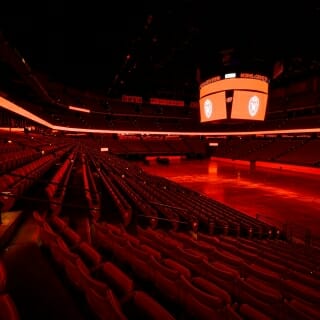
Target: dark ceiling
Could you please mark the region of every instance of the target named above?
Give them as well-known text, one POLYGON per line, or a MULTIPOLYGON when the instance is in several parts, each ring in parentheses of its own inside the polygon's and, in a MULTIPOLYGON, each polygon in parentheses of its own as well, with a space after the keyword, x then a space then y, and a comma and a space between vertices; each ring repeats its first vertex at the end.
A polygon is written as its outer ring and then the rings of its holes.
POLYGON ((34 74, 53 82, 58 82, 85 90, 97 91, 111 97, 119 97, 123 94, 136 95, 145 97, 158 96, 169 98, 190 99, 198 96, 198 83, 222 72, 243 70, 264 73, 271 76, 274 64, 278 61, 284 62, 284 72, 275 82, 285 81, 301 74, 319 71, 320 61, 320 47, 318 43, 318 33, 320 29, 320 10, 316 5, 305 2, 290 3, 290 8, 259 1, 252 2, 246 6, 242 0, 235 3, 225 1, 216 6, 214 1, 197 1, 193 0, 169 1, 164 0, 143 2, 135 1, 120 1, 114 2, 96 1, 76 2, 72 4, 57 1, 37 2, 33 5, 27 1, 22 5, 12 4, 10 8, 2 8, 0 15, 0 23, 3 36, 28 64, 34 74))

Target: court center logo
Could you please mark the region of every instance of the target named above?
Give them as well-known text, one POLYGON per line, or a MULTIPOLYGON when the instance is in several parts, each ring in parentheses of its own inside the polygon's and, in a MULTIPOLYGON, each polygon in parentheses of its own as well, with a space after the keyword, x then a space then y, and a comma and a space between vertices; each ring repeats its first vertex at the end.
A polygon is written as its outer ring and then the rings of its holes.
POLYGON ((248 111, 251 117, 255 117, 258 112, 259 108, 259 104, 260 102, 258 96, 252 96, 249 100, 248 107, 248 111))
POLYGON ((204 103, 204 111, 205 117, 209 119, 212 115, 213 111, 213 106, 211 100, 207 99, 206 99, 204 103))

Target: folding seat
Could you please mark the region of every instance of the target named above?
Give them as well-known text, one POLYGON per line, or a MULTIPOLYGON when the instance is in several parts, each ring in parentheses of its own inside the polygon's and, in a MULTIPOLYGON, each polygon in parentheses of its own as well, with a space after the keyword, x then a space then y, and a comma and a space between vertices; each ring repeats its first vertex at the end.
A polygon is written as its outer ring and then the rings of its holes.
POLYGON ((243 272, 244 278, 252 276, 257 278, 268 283, 269 284, 274 287, 280 289, 281 285, 282 275, 276 272, 263 267, 259 265, 252 263, 254 264, 244 264, 243 272))
POLYGON ((69 226, 68 225, 64 220, 59 217, 55 215, 54 215, 49 218, 49 222, 53 229, 59 231, 57 232, 62 233, 65 228, 69 226))
POLYGON ((0 260, 0 294, 4 292, 6 290, 7 274, 6 268, 3 261, 0 260))
POLYGON ((225 241, 219 241, 218 243, 217 241, 216 248, 224 250, 230 253, 236 253, 238 250, 237 244, 235 244, 225 241))
POLYGON ((127 300, 131 298, 134 290, 134 281, 126 274, 114 264, 111 262, 104 262, 99 272, 102 277, 117 296, 117 297, 121 297, 120 300, 122 303, 127 300))
POLYGON ((294 270, 290 270, 283 276, 287 279, 290 279, 298 282, 313 288, 315 289, 319 289, 320 287, 320 279, 315 278, 312 273, 308 274, 304 274, 300 272, 292 271, 294 270))
POLYGON ((154 278, 154 271, 148 259, 147 260, 130 254, 128 262, 135 276, 148 282, 152 282, 154 278))
POLYGON ((139 238, 130 234, 125 232, 124 234, 123 232, 123 237, 125 237, 129 242, 135 246, 139 246, 141 244, 139 238))
POLYGON ((244 249, 239 248, 235 253, 238 257, 249 263, 254 263, 258 257, 258 254, 254 253, 250 251, 248 251, 244 249))
POLYGON ((140 244, 146 244, 150 245, 155 248, 162 248, 163 246, 159 243, 151 236, 144 233, 142 233, 138 232, 137 238, 138 238, 140 244))
POLYGON ((150 238, 142 234, 138 234, 138 237, 140 245, 145 244, 157 250, 162 254, 167 253, 167 250, 160 241, 153 239, 150 238))
POLYGON ((255 264, 261 266, 279 274, 283 275, 288 271, 288 267, 275 261, 262 257, 258 256, 255 262, 255 264))
POLYGON ((148 238, 152 240, 157 239, 158 234, 153 230, 150 228, 145 229, 138 225, 136 225, 137 235, 140 236, 138 235, 143 235, 143 236, 148 238))
POLYGON ((0 319, 7 320, 20 320, 21 318, 16 305, 11 296, 7 293, 3 293, 1 294, 0 295, 0 319))
MULTIPOLYGON (((305 265, 303 260, 301 261, 296 262, 291 260, 287 259, 287 264, 290 270, 291 270, 307 274, 311 272, 313 269, 314 268, 310 268, 307 264, 305 265)), ((286 259, 286 257, 283 258, 286 259)))
POLYGON ((202 264, 204 272, 201 275, 212 282, 228 292, 234 296, 237 292, 237 283, 240 278, 240 274, 238 270, 232 267, 220 262, 215 262, 209 263, 205 261, 202 264))
POLYGON ((283 297, 280 291, 273 288, 267 285, 263 282, 253 278, 249 278, 245 279, 238 279, 238 286, 237 301, 249 304, 256 309, 275 319, 282 319, 283 311, 283 297))
POLYGON ((210 253, 212 248, 212 246, 206 242, 201 240, 202 239, 194 240, 190 235, 180 232, 175 232, 175 233, 171 231, 170 233, 175 236, 176 236, 177 239, 179 239, 185 248, 189 247, 196 250, 196 251, 204 253, 210 253))
POLYGON ((155 249, 154 249, 151 247, 147 245, 143 244, 140 245, 141 250, 145 251, 148 254, 155 257, 155 258, 160 260, 161 258, 161 253, 155 249))
POLYGON ((68 226, 61 231, 61 234, 63 238, 69 247, 74 248, 78 246, 82 241, 82 240, 79 234, 71 228, 68 226))
POLYGON ((294 298, 298 298, 306 301, 313 304, 318 305, 320 304, 320 292, 319 288, 316 289, 307 285, 305 285, 296 281, 288 279, 289 280, 283 280, 282 283, 283 293, 285 297, 289 299, 294 298))
POLYGON ((114 241, 112 237, 98 229, 94 226, 92 233, 92 242, 94 246, 105 252, 112 253, 114 252, 114 241))
POLYGON ((111 289, 108 289, 106 293, 102 295, 98 294, 94 289, 89 288, 85 293, 88 304, 90 308, 95 315, 98 320, 126 320, 128 319, 122 309, 119 301, 111 289))
POLYGON ((110 238, 117 243, 126 244, 128 243, 128 239, 126 238, 124 234, 120 234, 110 231, 107 233, 110 238))
POLYGON ((180 274, 177 270, 169 266, 164 263, 164 260, 159 260, 157 259, 153 256, 151 256, 149 260, 150 265, 153 269, 155 271, 159 271, 166 276, 167 276, 170 278, 175 278, 173 279, 179 278, 180 274))
POLYGON ((109 223, 108 223, 103 222, 98 224, 108 232, 110 231, 121 235, 125 230, 120 226, 109 223))
POLYGON ((124 243, 118 243, 114 242, 113 245, 113 252, 114 256, 119 263, 123 263, 125 265, 130 264, 131 258, 135 254, 131 251, 130 251, 128 246, 127 243, 123 244, 124 243))
POLYGON ((167 258, 163 260, 163 263, 167 266, 173 269, 174 270, 178 271, 179 273, 183 275, 188 279, 192 278, 191 277, 191 271, 186 267, 172 259, 168 258, 167 258))
POLYGON ((285 309, 285 315, 286 319, 312 320, 319 319, 320 319, 320 310, 318 306, 315 306, 302 301, 298 299, 294 299, 290 300, 285 299, 284 303, 285 309))
POLYGON ((180 241, 172 238, 164 234, 159 233, 155 233, 155 240, 157 241, 161 241, 164 246, 168 249, 171 250, 177 248, 183 248, 184 246, 184 244, 180 241))
POLYGON ((139 291, 135 291, 133 296, 133 300, 135 307, 140 311, 138 312, 142 315, 138 318, 140 319, 153 320, 174 320, 175 318, 172 314, 161 305, 148 294, 145 292, 138 290, 139 291))
MULTIPOLYGON (((220 242, 220 238, 214 235, 208 235, 204 233, 200 232, 198 234, 198 240, 201 240, 205 242, 214 246, 215 246, 220 242)), ((232 239, 232 237, 223 237, 223 239, 232 239)))
POLYGON ((207 261, 206 257, 205 256, 198 253, 193 250, 189 249, 184 249, 178 248, 169 256, 174 256, 178 263, 182 264, 187 268, 193 273, 203 274, 204 273, 203 266, 203 261, 207 261))
POLYGON ((64 241, 61 237, 57 237, 55 245, 54 244, 51 248, 51 253, 53 257, 53 258, 57 263, 60 266, 64 269, 67 262, 74 263, 74 265, 79 258, 80 258, 79 255, 71 251, 64 241))
POLYGON ((250 244, 250 245, 246 243, 241 240, 242 241, 239 241, 238 247, 241 249, 251 253, 254 254, 258 255, 260 251, 259 250, 256 246, 250 244))
POLYGON ((220 249, 215 250, 210 257, 211 262, 212 261, 218 261, 236 268, 239 270, 242 270, 243 266, 245 261, 237 255, 227 251, 219 248, 220 249))
POLYGON ((207 258, 208 257, 204 254, 193 249, 187 248, 178 248, 174 251, 185 260, 186 260, 192 263, 199 263, 203 260, 206 260, 207 258))
POLYGON ((256 309, 248 304, 241 304, 239 307, 239 313, 244 319, 253 320, 258 320, 256 319, 263 320, 272 320, 273 318, 256 309))
POLYGON ((71 263, 68 261, 66 261, 65 270, 69 280, 81 293, 85 294, 90 288, 96 292, 100 295, 105 295, 108 289, 109 289, 106 283, 103 282, 92 277, 90 273, 87 268, 83 267, 83 263, 81 263, 80 257, 75 263, 71 263))
POLYGON ((222 299, 223 300, 225 304, 231 304, 231 297, 229 293, 225 290, 216 285, 212 282, 202 277, 194 277, 191 279, 191 283, 193 284, 197 287, 208 293, 218 297, 222 299))
POLYGON ((91 268, 98 268, 101 264, 103 259, 100 253, 93 247, 88 243, 86 242, 81 242, 77 247, 75 251, 79 254, 86 264, 91 268))
POLYGON ((223 319, 222 315, 225 311, 225 306, 223 300, 200 289, 195 286, 188 280, 182 275, 179 280, 181 296, 180 304, 184 306, 187 313, 191 315, 196 319, 201 319, 205 320, 212 319, 223 319))
POLYGON ((210 256, 211 252, 215 249, 216 249, 216 246, 212 244, 207 243, 207 242, 200 239, 201 240, 194 241, 193 239, 193 248, 210 256))
MULTIPOLYGON (((132 244, 129 242, 126 243, 126 248, 130 255, 134 255, 139 258, 141 259, 148 260, 151 254, 150 253, 152 251, 149 246, 149 252, 147 250, 143 249, 141 245, 137 246, 137 247, 132 244)), ((145 248, 147 248, 146 246, 145 248)))
POLYGON ((260 252, 260 258, 265 258, 263 259, 268 260, 283 266, 287 268, 288 269, 290 269, 290 265, 288 259, 286 258, 281 257, 281 255, 277 254, 276 249, 274 253, 270 253, 270 251, 265 250, 260 252))
POLYGON ((153 257, 152 256, 150 260, 150 264, 152 267, 154 272, 153 275, 153 283, 155 286, 161 293, 165 299, 176 302, 176 304, 179 300, 180 294, 180 287, 178 281, 180 277, 180 273, 176 270, 164 265, 153 257))

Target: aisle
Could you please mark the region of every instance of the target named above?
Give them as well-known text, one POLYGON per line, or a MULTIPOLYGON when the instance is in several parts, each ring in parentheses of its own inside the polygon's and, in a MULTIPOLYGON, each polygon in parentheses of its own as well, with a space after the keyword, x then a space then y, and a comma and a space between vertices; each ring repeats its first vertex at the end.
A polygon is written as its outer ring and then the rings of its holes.
POLYGON ((78 233, 84 241, 91 242, 90 229, 90 213, 87 199, 85 194, 82 173, 82 169, 81 164, 77 158, 74 165, 72 172, 71 172, 61 211, 60 216, 68 221, 68 225, 78 233))

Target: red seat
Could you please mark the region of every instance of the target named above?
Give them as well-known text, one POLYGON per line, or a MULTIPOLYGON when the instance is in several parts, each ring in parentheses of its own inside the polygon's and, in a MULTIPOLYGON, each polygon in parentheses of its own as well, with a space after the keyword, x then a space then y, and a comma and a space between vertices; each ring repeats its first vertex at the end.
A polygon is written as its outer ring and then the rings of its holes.
POLYGON ((211 282, 204 278, 200 277, 193 277, 191 281, 194 285, 208 293, 209 293, 222 299, 225 303, 226 304, 231 304, 231 297, 229 293, 225 290, 216 285, 212 282, 211 282))
POLYGON ((182 275, 183 275, 187 278, 191 278, 191 274, 190 270, 181 264, 171 259, 167 258, 168 259, 164 259, 164 264, 169 267, 177 271, 182 275))
POLYGON ((284 305, 285 303, 285 312, 287 319, 294 319, 309 320, 320 319, 320 311, 318 306, 312 306, 312 305, 299 300, 300 299, 292 299, 291 301, 285 300, 284 305))
POLYGON ((87 268, 82 265, 80 257, 75 264, 71 263, 67 261, 66 264, 66 273, 68 276, 68 278, 75 287, 81 292, 85 295, 88 290, 91 289, 101 295, 105 295, 108 289, 107 284, 92 277, 87 268))
POLYGON ((124 272, 111 262, 105 262, 102 267, 101 270, 102 277, 106 280, 106 282, 117 295, 118 297, 122 297, 121 300, 122 301, 129 299, 132 295, 134 290, 134 283, 132 279, 124 273, 124 272))
POLYGON ((0 294, 0 319, 7 320, 20 320, 20 316, 16 306, 10 295, 6 293, 2 294, 0 294))
POLYGON ((248 304, 241 304, 239 308, 239 314, 246 319, 251 320, 249 319, 254 320, 258 319, 261 320, 272 320, 273 318, 266 315, 261 312, 248 304))
POLYGON ((93 247, 88 243, 87 242, 83 242, 81 243, 80 243, 76 250, 81 256, 86 263, 91 267, 98 267, 102 262, 102 257, 100 253, 93 247))
POLYGON ((225 305, 222 299, 206 292, 192 284, 192 283, 183 276, 181 276, 180 279, 181 295, 181 299, 180 303, 185 307, 187 312, 194 316, 197 319, 221 319, 221 315, 225 310, 225 305))
POLYGON ((62 219, 59 217, 55 215, 54 215, 50 217, 50 221, 49 221, 51 226, 59 232, 61 232, 66 228, 68 227, 67 223, 62 219))
POLYGON ((95 291, 93 289, 89 289, 86 293, 86 299, 92 311, 96 316, 100 320, 126 320, 128 319, 121 308, 119 301, 110 289, 107 290, 106 294, 100 295, 95 291))
POLYGON ((72 229, 68 226, 62 230, 62 235, 64 239, 67 243, 69 245, 73 247, 77 247, 82 241, 82 240, 79 234, 72 229))

